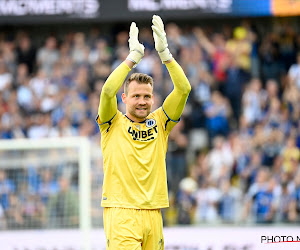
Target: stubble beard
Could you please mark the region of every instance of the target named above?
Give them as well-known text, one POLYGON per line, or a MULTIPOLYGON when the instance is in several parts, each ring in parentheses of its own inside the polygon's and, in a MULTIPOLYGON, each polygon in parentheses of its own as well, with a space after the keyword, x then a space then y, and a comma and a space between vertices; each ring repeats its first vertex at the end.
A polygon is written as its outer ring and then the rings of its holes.
POLYGON ((131 112, 129 112, 131 116, 135 117, 139 119, 143 119, 147 117, 150 113, 150 111, 148 108, 144 111, 146 111, 145 115, 139 115, 137 111, 135 110, 137 109, 131 110, 131 112))

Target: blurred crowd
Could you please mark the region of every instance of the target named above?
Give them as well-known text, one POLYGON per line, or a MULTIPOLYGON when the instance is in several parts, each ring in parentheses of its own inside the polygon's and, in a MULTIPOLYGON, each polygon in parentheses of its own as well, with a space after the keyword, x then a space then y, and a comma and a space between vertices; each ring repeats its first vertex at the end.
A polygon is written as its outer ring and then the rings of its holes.
MULTIPOLYGON (((165 225, 209 223, 300 223, 300 170, 299 166, 300 146, 300 34, 288 24, 278 24, 268 30, 254 25, 251 21, 242 21, 236 26, 223 25, 215 28, 197 25, 181 27, 174 23, 167 23, 166 30, 170 51, 184 70, 192 86, 192 91, 180 122, 170 134, 167 161, 170 208, 163 211, 165 225)), ((87 136, 94 143, 100 144, 100 133, 95 121, 101 89, 107 77, 128 55, 128 30, 122 29, 114 34, 107 34, 96 28, 84 32, 70 31, 63 34, 48 35, 39 45, 37 35, 22 30, 12 34, 0 33, 0 139, 87 136)), ((71 191, 69 179, 62 175, 54 175, 45 170, 36 174, 40 179, 51 178, 47 191, 51 198, 43 199, 40 186, 34 191, 16 186, 16 173, 1 166, 0 175, 0 218, 13 217, 16 223, 26 219, 27 211, 22 204, 36 204, 32 207, 43 207, 45 211, 36 211, 34 218, 47 218, 40 214, 71 213, 65 226, 78 224, 78 215, 63 202, 60 193, 70 192, 67 199, 76 208, 79 199, 71 191), (26 189, 29 195, 24 199, 20 198, 26 189)), ((154 78, 154 109, 160 106, 165 98, 172 90, 172 83, 165 66, 161 64, 155 49, 150 28, 140 27, 139 39, 145 46, 145 56, 133 71, 147 73, 154 78)), ((117 95, 119 109, 125 113, 125 107, 121 100, 122 88, 117 95)), ((36 219, 36 225, 44 225, 45 221, 36 219)), ((16 228, 6 222, 4 228, 16 228)))

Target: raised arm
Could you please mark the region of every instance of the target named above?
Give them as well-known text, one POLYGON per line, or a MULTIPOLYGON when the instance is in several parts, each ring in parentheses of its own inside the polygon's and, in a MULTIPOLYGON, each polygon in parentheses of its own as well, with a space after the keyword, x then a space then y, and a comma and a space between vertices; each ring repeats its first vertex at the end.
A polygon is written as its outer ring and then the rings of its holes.
POLYGON ((166 65, 174 85, 174 89, 173 90, 166 99, 163 104, 163 108, 166 114, 171 120, 175 121, 179 120, 182 113, 187 100, 189 94, 191 90, 191 86, 182 69, 178 63, 174 60, 170 52, 169 52, 166 34, 164 30, 164 25, 162 20, 158 15, 154 15, 152 20, 153 26, 152 24, 153 35, 155 42, 155 48, 159 55, 162 62, 166 65))
POLYGON ((122 85, 126 77, 131 69, 126 63, 127 62, 124 62, 116 68, 111 74, 106 81, 102 89, 98 111, 98 113, 101 123, 104 123, 112 119, 115 114, 116 114, 117 110, 117 100, 116 95, 118 91, 122 85))
POLYGON ((118 91, 121 87, 126 77, 130 71, 134 66, 140 62, 144 54, 144 46, 138 42, 138 29, 135 23, 133 21, 130 27, 129 40, 129 44, 130 52, 128 56, 125 61, 116 68, 110 75, 106 81, 102 89, 98 111, 98 113, 101 123, 104 123, 109 121, 113 118, 117 111, 117 102, 116 95, 118 91))
POLYGON ((168 95, 163 104, 163 108, 169 118, 175 121, 179 120, 180 117, 183 111, 189 94, 191 90, 191 88, 190 84, 183 71, 180 65, 173 59, 171 62, 168 62, 164 64, 166 65, 172 80, 174 87, 173 91, 168 95))
POLYGON ((213 43, 211 42, 210 41, 204 33, 201 28, 197 27, 193 30, 195 37, 196 37, 198 42, 204 50, 205 50, 211 55, 213 55, 216 51, 216 49, 213 43))

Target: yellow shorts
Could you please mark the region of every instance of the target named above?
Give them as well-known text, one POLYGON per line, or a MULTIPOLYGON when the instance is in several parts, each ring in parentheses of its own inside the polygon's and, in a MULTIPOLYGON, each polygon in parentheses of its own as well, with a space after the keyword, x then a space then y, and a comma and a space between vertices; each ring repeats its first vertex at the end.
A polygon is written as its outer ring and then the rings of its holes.
POLYGON ((114 208, 106 207, 108 208, 104 208, 104 228, 107 242, 106 243, 107 249, 118 250, 128 249, 129 250, 164 250, 163 227, 162 217, 160 209, 155 209, 151 210, 143 209, 114 208))

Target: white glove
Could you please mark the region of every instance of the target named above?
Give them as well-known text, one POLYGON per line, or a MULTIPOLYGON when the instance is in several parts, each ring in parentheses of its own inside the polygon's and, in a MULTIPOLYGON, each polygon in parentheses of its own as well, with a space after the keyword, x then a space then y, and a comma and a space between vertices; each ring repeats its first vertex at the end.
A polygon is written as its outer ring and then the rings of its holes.
POLYGON ((170 60, 172 57, 172 55, 169 50, 165 31, 164 30, 164 25, 162 20, 159 16, 155 15, 153 15, 152 21, 153 25, 151 26, 153 31, 153 35, 155 43, 155 48, 157 51, 159 55, 162 62, 164 62, 170 60))
POLYGON ((127 59, 137 64, 139 63, 144 55, 144 47, 138 40, 138 35, 139 31, 137 27, 135 22, 132 22, 130 27, 129 38, 128 43, 129 41, 129 46, 130 52, 128 56, 127 55, 127 59))

